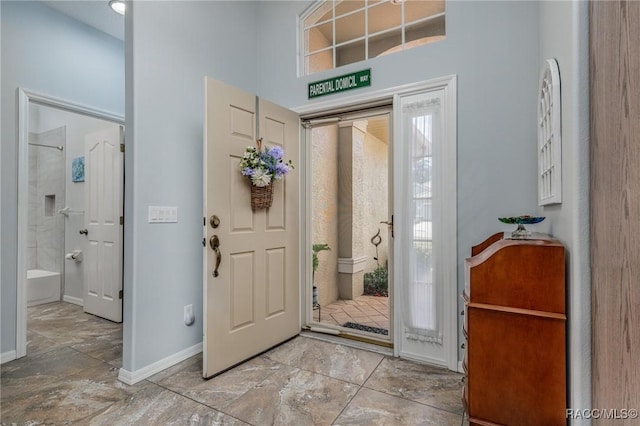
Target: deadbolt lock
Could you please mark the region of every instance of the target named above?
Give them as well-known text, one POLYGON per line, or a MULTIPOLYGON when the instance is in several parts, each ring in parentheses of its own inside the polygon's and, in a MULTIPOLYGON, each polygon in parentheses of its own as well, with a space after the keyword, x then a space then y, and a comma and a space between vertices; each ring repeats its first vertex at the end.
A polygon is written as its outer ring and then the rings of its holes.
POLYGON ((210 218, 210 224, 212 228, 217 228, 220 224, 220 220, 218 216, 216 215, 212 215, 210 218))

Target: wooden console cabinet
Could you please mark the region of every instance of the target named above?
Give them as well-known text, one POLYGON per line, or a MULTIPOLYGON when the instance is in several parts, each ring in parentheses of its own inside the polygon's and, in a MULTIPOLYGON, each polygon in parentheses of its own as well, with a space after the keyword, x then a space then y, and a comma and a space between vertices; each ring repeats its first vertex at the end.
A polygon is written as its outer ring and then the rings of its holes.
POLYGON ((472 248, 472 257, 465 260, 465 290, 463 296, 465 303, 463 331, 466 339, 463 366, 466 375, 463 400, 471 425, 545 426, 566 425, 566 344, 565 251, 563 245, 549 236, 537 234, 526 240, 505 239, 501 232, 472 248))

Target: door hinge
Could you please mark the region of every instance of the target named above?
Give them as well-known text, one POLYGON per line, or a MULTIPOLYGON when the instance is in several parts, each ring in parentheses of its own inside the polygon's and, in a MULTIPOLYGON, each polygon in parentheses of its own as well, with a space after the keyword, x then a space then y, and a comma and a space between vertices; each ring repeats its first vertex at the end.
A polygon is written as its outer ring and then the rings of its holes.
POLYGON ((120 216, 119 221, 120 225, 124 225, 124 217, 122 216, 120 216))
POLYGON ((120 290, 119 293, 119 299, 123 299, 123 290, 120 290))
POLYGON ((121 143, 120 146, 120 152, 124 153, 125 151, 125 145, 121 143))

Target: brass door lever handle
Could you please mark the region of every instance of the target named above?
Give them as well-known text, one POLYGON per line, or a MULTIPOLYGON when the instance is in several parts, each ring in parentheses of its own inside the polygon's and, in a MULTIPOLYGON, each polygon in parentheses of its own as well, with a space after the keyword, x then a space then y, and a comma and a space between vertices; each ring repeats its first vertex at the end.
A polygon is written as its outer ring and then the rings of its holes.
POLYGON ((210 239, 210 245, 216 256, 216 264, 213 273, 214 278, 219 276, 219 272, 218 271, 221 261, 221 252, 219 247, 220 243, 219 239, 217 235, 213 235, 210 239))

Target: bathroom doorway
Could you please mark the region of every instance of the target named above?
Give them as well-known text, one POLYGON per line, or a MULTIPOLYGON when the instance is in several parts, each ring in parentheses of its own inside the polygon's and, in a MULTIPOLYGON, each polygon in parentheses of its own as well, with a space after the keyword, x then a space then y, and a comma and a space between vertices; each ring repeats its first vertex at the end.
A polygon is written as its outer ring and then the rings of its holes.
MULTIPOLYGON (((121 141, 123 119, 113 115, 20 90, 20 113, 18 261, 17 338, 17 357, 26 355, 28 342, 27 327, 31 320, 28 316, 37 311, 39 316, 50 306, 65 304, 77 305, 69 311, 85 312, 121 323, 122 301, 122 240, 123 226, 122 207, 124 180, 122 162, 118 163, 112 159, 122 156, 121 141), (118 236, 108 245, 113 248, 107 256, 104 251, 97 252, 88 230, 93 221, 90 212, 98 209, 116 211, 118 216, 114 223, 118 236), (119 312, 119 317, 109 317, 96 308, 90 296, 105 293, 119 312), (91 150, 95 140, 107 142, 107 133, 112 135, 109 143, 117 153, 111 156, 102 154, 98 162, 91 150), (108 169, 109 182, 97 182, 94 169, 108 169), (118 271, 109 279, 94 279, 97 271, 110 269, 118 271)), ((94 328, 90 333, 100 338, 100 331, 94 328)))

